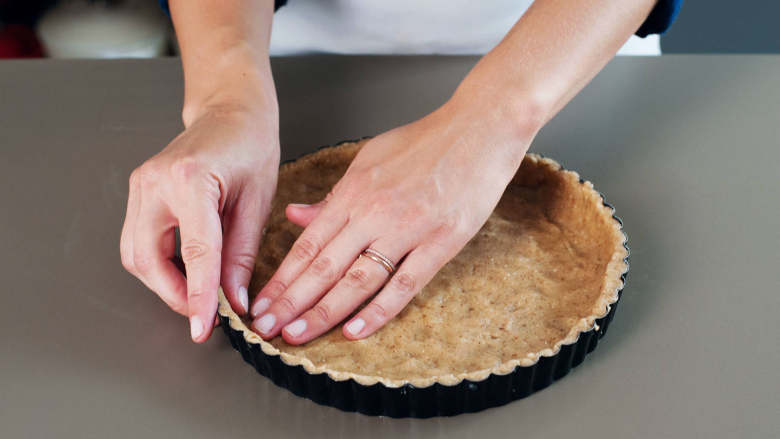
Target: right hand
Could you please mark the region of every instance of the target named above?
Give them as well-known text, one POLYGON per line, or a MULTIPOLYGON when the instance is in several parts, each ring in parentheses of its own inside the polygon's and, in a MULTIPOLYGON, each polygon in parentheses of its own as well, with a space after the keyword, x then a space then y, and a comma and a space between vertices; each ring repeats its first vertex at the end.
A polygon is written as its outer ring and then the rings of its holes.
POLYGON ((275 190, 279 163, 278 122, 271 111, 220 108, 205 111, 164 149, 131 173, 127 210, 121 237, 120 247, 123 266, 152 290, 175 311, 189 317, 192 340, 199 342, 208 339, 215 323, 218 287, 222 285, 231 306, 239 315, 248 312, 247 286, 253 269, 263 225, 270 211, 270 203, 275 190), (176 247, 174 229, 177 225, 180 229, 182 258, 186 269, 186 279, 172 261, 176 247))

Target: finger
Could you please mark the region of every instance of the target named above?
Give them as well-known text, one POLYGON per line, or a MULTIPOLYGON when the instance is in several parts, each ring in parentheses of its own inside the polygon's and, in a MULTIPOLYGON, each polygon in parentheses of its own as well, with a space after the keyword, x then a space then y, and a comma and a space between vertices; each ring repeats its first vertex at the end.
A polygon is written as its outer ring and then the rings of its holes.
POLYGON ((302 232, 276 271, 268 282, 257 295, 251 308, 251 316, 255 318, 267 310, 273 300, 280 296, 293 281, 306 269, 325 246, 347 223, 347 216, 341 212, 335 211, 331 214, 323 213, 302 232))
POLYGON ((224 226, 221 283, 231 307, 240 315, 246 314, 249 308, 247 288, 253 271, 262 231, 262 224, 267 213, 263 207, 268 205, 267 200, 260 199, 262 195, 250 190, 245 190, 239 197, 234 206, 227 212, 223 221, 224 226))
POLYGON ((127 208, 120 239, 120 254, 123 267, 129 272, 137 276, 133 262, 133 236, 135 229, 135 223, 138 213, 138 208, 140 204, 140 200, 137 183, 137 171, 134 171, 129 178, 128 193, 128 201, 127 208))
POLYGON ((320 202, 312 205, 306 204, 288 204, 288 205, 285 211, 287 218, 293 223, 301 227, 306 227, 317 217, 324 207, 324 202, 320 202))
POLYGON ((187 272, 186 278, 191 335, 194 342, 204 342, 210 336, 217 308, 217 291, 219 286, 222 243, 221 227, 216 200, 194 194, 188 198, 187 209, 179 213, 181 240, 181 253, 187 272))
POLYGON ((307 311, 298 319, 284 327, 282 335, 286 342, 295 345, 305 343, 326 332, 343 320, 362 303, 377 292, 389 277, 389 272, 380 264, 366 257, 359 257, 352 265, 343 278, 311 309, 307 311))
POLYGON ((265 338, 271 338, 277 335, 282 328, 298 316, 313 306, 343 275, 370 241, 369 235, 354 225, 345 227, 314 259, 310 265, 296 278, 282 294, 272 301, 267 311, 259 315, 253 323, 253 327, 265 338))
POLYGON ((166 207, 158 200, 152 197, 141 197, 133 237, 133 264, 139 278, 167 304, 175 312, 186 315, 187 311, 186 283, 184 277, 171 260, 175 251, 175 238, 173 226, 173 218, 166 207))
POLYGON ((451 258, 442 246, 434 245, 422 245, 409 253, 397 271, 372 301, 347 323, 343 327, 343 333, 346 338, 355 340, 367 337, 383 326, 400 312, 412 299, 433 277, 440 268, 451 258))

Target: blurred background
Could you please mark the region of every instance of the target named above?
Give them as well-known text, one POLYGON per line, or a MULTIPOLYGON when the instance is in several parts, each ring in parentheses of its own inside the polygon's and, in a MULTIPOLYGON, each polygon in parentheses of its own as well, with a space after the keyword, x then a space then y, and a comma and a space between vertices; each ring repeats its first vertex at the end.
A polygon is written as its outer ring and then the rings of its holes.
MULTIPOLYGON (((0 58, 30 58, 39 57, 86 58, 149 57, 170 56, 177 54, 171 22, 155 0, 0 0, 0 58)), ((780 37, 777 21, 780 16, 780 1, 758 0, 745 0, 738 2, 726 0, 685 0, 680 14, 675 24, 661 39, 662 53, 780 53, 780 37)))

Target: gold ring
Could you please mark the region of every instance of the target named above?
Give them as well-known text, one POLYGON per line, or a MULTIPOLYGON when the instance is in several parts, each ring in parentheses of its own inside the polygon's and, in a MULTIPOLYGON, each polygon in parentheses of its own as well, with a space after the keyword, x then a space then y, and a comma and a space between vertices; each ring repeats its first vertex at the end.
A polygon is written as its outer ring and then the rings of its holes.
POLYGON ((364 256, 378 263, 384 267, 387 270, 389 274, 393 274, 395 270, 395 266, 393 262, 388 258, 377 251, 370 248, 366 248, 359 256, 364 256))

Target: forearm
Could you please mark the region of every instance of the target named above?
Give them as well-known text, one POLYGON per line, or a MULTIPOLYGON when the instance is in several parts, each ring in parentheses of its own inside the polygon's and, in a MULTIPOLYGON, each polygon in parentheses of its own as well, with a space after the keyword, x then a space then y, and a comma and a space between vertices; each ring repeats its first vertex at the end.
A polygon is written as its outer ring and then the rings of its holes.
POLYGON ((656 0, 592 0, 573 4, 566 0, 537 0, 496 47, 483 57, 462 82, 455 94, 461 100, 489 103, 505 122, 519 128, 521 134, 532 136, 584 87, 604 66, 642 23, 652 9, 656 0))
POLYGON ((241 110, 252 111, 259 109, 271 117, 265 120, 278 123, 278 107, 268 54, 274 5, 272 0, 253 1, 249 0, 170 0, 170 9, 181 51, 185 83, 185 94, 182 117, 186 127, 207 111, 220 110, 241 110))

